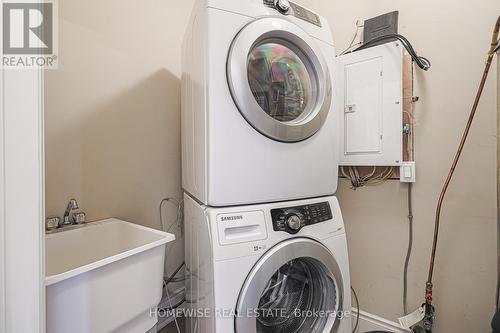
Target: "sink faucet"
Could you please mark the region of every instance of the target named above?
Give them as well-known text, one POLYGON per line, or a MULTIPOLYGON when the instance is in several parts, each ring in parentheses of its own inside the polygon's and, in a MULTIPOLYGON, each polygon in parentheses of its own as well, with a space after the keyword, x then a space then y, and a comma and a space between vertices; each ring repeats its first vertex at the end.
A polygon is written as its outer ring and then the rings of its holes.
POLYGON ((59 217, 55 216, 47 218, 45 223, 46 231, 49 233, 67 229, 66 227, 76 226, 85 224, 86 220, 86 214, 82 211, 71 214, 72 211, 80 208, 76 200, 77 199, 71 199, 68 204, 64 213, 62 221, 59 217))
POLYGON ((70 199, 70 201, 69 201, 64 214, 62 224, 64 225, 73 224, 74 221, 71 219, 70 214, 72 210, 80 209, 76 200, 77 199, 70 199))

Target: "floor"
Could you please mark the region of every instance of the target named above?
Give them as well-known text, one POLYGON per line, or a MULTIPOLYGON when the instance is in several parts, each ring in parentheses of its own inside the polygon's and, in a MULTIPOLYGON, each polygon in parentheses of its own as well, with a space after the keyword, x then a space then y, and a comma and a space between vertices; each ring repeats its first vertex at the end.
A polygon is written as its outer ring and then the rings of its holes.
MULTIPOLYGON (((387 327, 383 327, 374 323, 373 323, 368 320, 361 320, 359 324, 358 328, 356 331, 357 333, 362 332, 368 332, 374 330, 386 329, 391 332, 406 332, 402 330, 392 330, 387 327)), ((164 328, 157 333, 179 333, 176 327, 174 322, 172 322, 164 328)), ((181 318, 177 320, 179 325, 180 331, 181 333, 185 333, 185 324, 184 320, 181 318)), ((354 322, 353 320, 353 324, 354 326, 354 322)))
MULTIPOLYGON (((179 333, 177 330, 175 323, 176 322, 172 322, 164 328, 157 333, 179 333)), ((183 318, 178 318, 178 322, 180 330, 180 333, 184 333, 185 331, 185 322, 183 318)))

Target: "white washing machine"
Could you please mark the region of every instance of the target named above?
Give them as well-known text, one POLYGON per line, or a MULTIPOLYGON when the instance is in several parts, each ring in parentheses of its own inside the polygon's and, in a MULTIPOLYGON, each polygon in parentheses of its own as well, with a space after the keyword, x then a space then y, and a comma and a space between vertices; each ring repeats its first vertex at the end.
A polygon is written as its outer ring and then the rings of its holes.
POLYGON ((196 2, 183 43, 182 106, 182 141, 183 189, 208 206, 224 206, 279 201, 335 194, 337 184, 338 161, 337 126, 334 115, 332 93, 334 50, 330 29, 326 20, 317 14, 295 3, 284 0, 201 0, 196 2))
POLYGON ((219 208, 214 208, 201 205, 189 196, 185 194, 186 267, 188 274, 186 289, 187 332, 194 333, 352 333, 352 325, 350 316, 351 304, 347 247, 343 221, 337 200, 334 196, 288 202, 219 208))

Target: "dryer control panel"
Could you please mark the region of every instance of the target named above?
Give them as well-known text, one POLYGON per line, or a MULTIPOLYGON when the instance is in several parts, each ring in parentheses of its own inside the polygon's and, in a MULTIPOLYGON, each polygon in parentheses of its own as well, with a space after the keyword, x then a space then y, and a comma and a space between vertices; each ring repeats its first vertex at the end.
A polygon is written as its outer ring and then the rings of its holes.
POLYGON ((333 218, 330 206, 328 202, 322 202, 300 206, 282 208, 272 209, 271 214, 274 231, 284 231, 293 234, 297 233, 301 228, 306 226, 311 225, 329 220, 333 218))
POLYGON ((264 5, 268 7, 274 8, 284 15, 291 15, 297 18, 318 26, 321 27, 321 21, 319 16, 315 13, 293 2, 286 0, 263 0, 264 5))

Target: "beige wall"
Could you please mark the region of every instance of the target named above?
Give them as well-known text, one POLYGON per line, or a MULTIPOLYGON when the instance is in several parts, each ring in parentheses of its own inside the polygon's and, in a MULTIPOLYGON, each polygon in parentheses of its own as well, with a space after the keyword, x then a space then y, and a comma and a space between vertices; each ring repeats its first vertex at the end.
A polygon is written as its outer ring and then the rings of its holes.
MULTIPOLYGON (((89 220, 116 217, 155 228, 160 228, 158 205, 162 197, 181 198, 180 177, 180 46, 193 1, 174 1, 149 0, 145 1, 117 0, 65 0, 59 2, 60 20, 59 70, 46 71, 45 80, 46 151, 46 215, 62 215, 69 198, 76 197, 89 220)), ((170 222, 175 219, 175 208, 167 203, 164 207, 164 216, 170 222)), ((177 241, 175 252, 179 258, 170 261, 172 266, 182 261, 182 243, 177 241)))
MULTIPOLYGON (((179 89, 181 40, 193 1, 100 1, 60 0, 60 69, 46 73, 46 193, 47 215, 61 215, 68 198, 76 197, 91 220, 114 216, 149 226, 159 228, 158 202, 164 196, 180 197, 179 89)), ((500 1, 490 0, 457 2, 450 0, 433 1, 369 0, 348 1, 302 0, 304 4, 326 16, 331 23, 337 49, 344 49, 353 33, 355 21, 393 10, 400 10, 400 31, 412 41, 417 50, 432 61, 433 67, 427 74, 417 71, 416 94, 422 98, 416 105, 418 181, 414 187, 415 245, 410 270, 409 297, 411 309, 421 304, 425 283, 435 202, 463 128, 481 73, 493 23, 500 11, 500 1)), ((437 310, 437 332, 487 332, 494 305, 496 236, 495 175, 495 82, 493 73, 486 88, 470 138, 445 203, 435 277, 435 295, 437 310)), ((363 309, 393 320, 402 313, 401 297, 403 264, 407 241, 406 187, 393 181, 380 187, 351 191, 346 182, 342 182, 338 193, 347 225, 353 286, 357 289, 363 309)), ((165 212, 170 222, 174 217, 174 211, 170 206, 165 212)), ((182 254, 178 251, 175 260, 180 262, 182 254)))
MULTIPOLYGON (((353 35, 355 21, 394 10, 400 10, 400 32, 409 38, 418 52, 428 57, 433 65, 428 74, 417 70, 416 93, 421 99, 416 105, 416 137, 417 181, 414 188, 415 243, 409 274, 409 306, 412 310, 421 304, 427 276, 435 203, 462 133, 483 68, 493 26, 500 11, 500 2, 496 0, 466 1, 442 0, 405 1, 397 0, 374 1, 370 0, 340 1, 303 0, 304 4, 322 13, 330 21, 336 46, 339 51, 347 46, 353 35)), ((488 332, 494 305, 496 270, 496 115, 495 64, 485 90, 471 134, 445 201, 435 275, 436 332, 488 332)), ((390 182, 383 186, 352 191, 344 180, 339 188, 338 193, 348 233, 352 282, 357 291, 364 310, 395 320, 402 313, 402 274, 407 241, 406 187, 396 182, 390 182)))

